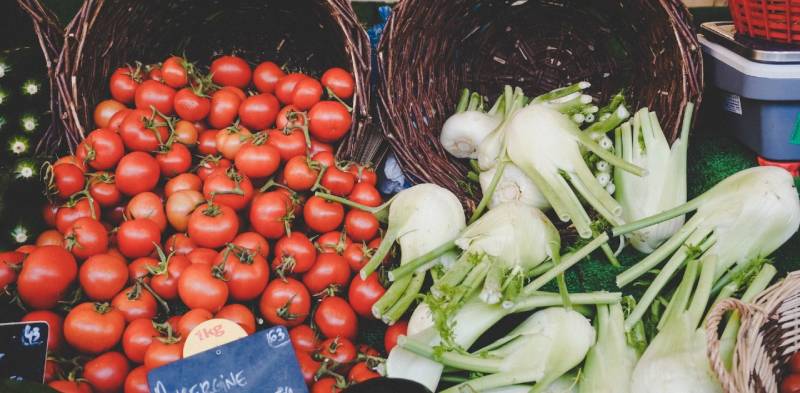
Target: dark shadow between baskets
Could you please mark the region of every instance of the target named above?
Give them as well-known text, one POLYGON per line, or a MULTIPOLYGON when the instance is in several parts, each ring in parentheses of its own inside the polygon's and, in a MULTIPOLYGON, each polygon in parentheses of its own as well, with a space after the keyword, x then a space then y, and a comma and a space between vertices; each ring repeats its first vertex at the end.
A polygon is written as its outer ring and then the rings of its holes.
POLYGON ((379 112, 381 124, 405 172, 416 182, 433 182, 451 189, 472 209, 475 205, 480 191, 468 192, 463 185, 468 164, 446 154, 438 140, 442 124, 453 112, 462 87, 495 96, 507 84, 522 87, 527 95, 532 96, 580 80, 592 81, 592 94, 601 101, 624 88, 630 105, 635 108, 646 106, 658 112, 669 140, 674 140, 678 132, 680 117, 688 100, 699 104, 702 87, 702 57, 685 8, 679 0, 596 1, 578 0, 452 0, 448 1, 404 0, 395 9, 379 46, 379 112))
POLYGON ((107 80, 115 68, 134 61, 152 63, 161 61, 171 54, 182 54, 206 67, 215 56, 234 53, 243 57, 254 65, 265 60, 271 60, 292 70, 301 70, 317 77, 328 67, 337 66, 353 71, 356 81, 353 117, 353 130, 339 148, 342 158, 363 160, 370 157, 372 145, 366 128, 369 118, 369 95, 370 49, 367 34, 358 22, 349 2, 344 0, 106 0, 86 0, 76 16, 67 27, 67 37, 56 68, 56 81, 63 112, 60 124, 47 135, 48 147, 59 147, 64 140, 72 148, 92 127, 91 118, 94 105, 109 96, 107 80))

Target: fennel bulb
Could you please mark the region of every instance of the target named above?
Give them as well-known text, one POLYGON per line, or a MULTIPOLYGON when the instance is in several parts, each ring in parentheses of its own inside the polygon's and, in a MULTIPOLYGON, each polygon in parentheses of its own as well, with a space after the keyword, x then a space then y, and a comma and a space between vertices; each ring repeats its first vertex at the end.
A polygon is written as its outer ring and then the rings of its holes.
MULTIPOLYGON (((463 354, 456 352, 445 352, 438 355, 443 364, 460 369, 487 373, 487 375, 457 385, 444 391, 448 393, 458 392, 465 384, 477 391, 510 385, 537 382, 529 392, 542 393, 552 383, 582 362, 595 340, 595 332, 589 320, 577 312, 559 307, 553 307, 535 313, 504 337, 475 354, 463 354)), ((427 342, 422 342, 410 337, 400 337, 399 346, 417 354, 433 358, 434 351, 427 342)))
POLYGON ((675 292, 666 313, 663 327, 649 345, 633 371, 631 383, 631 391, 637 393, 719 393, 723 391, 712 370, 706 352, 705 330, 700 326, 711 291, 715 273, 716 260, 712 259, 702 262, 693 259, 689 261, 683 278, 675 292))
POLYGON ((598 335, 597 342, 592 348, 587 355, 582 377, 579 384, 579 393, 631 393, 630 382, 632 373, 638 359, 638 355, 635 349, 628 345, 624 324, 624 316, 621 304, 613 304, 609 305, 598 305, 595 326, 598 335))
MULTIPOLYGON (((520 298, 511 309, 487 304, 476 297, 470 299, 452 315, 446 316, 449 320, 445 323, 434 326, 430 309, 425 303, 421 303, 414 312, 409 322, 408 338, 420 344, 424 350, 422 354, 410 351, 398 345, 390 353, 386 362, 386 371, 388 377, 409 379, 420 383, 435 392, 441 376, 444 365, 435 359, 433 346, 442 345, 454 345, 460 348, 469 348, 483 334, 504 317, 514 313, 525 312, 540 308, 561 305, 563 301, 562 295, 537 291, 530 296, 520 298), (447 343, 442 339, 443 335, 447 337, 447 343)), ((569 295, 569 301, 573 304, 608 304, 620 302, 620 293, 599 293, 574 293, 569 295)), ((512 383, 506 383, 498 386, 504 386, 512 383)))
POLYGON ((469 90, 464 89, 455 113, 444 122, 440 136, 440 142, 447 152, 458 158, 477 158, 477 150, 479 145, 493 130, 499 126, 503 119, 497 112, 503 101, 499 100, 488 113, 483 112, 483 98, 476 93, 470 94, 469 90))
POLYGON ((644 314, 670 279, 690 257, 696 256, 701 262, 712 259, 717 260, 716 279, 723 278, 718 285, 724 285, 751 261, 769 255, 790 238, 800 228, 800 200, 791 175, 786 170, 776 167, 754 167, 739 172, 727 178, 690 202, 649 218, 612 229, 615 235, 624 234, 686 213, 696 209, 695 213, 678 232, 651 254, 635 265, 617 276, 617 284, 621 287, 629 284, 668 257, 669 261, 663 266, 626 321, 626 328, 633 326, 644 314))
MULTIPOLYGON (((488 207, 492 210, 503 203, 517 201, 539 209, 548 209, 550 206, 546 199, 531 180, 516 165, 508 163, 506 166, 497 184, 488 207)), ((479 181, 483 193, 487 194, 496 171, 498 167, 494 167, 479 174, 479 181)))
POLYGON ((539 209, 517 202, 509 202, 496 207, 471 224, 456 238, 455 243, 463 251, 462 256, 431 289, 435 297, 453 297, 454 304, 482 284, 481 299, 491 304, 497 303, 504 299, 513 298, 518 294, 529 271, 547 259, 559 261, 560 236, 556 228, 539 209))
MULTIPOLYGON (((614 166, 638 175, 644 175, 645 171, 634 165, 626 162, 601 147, 582 131, 565 115, 544 105, 532 104, 516 112, 505 128, 507 141, 506 148, 509 159, 527 175, 546 198, 562 221, 572 221, 581 237, 588 238, 592 236, 589 217, 571 186, 600 214, 609 222, 616 225, 622 222, 622 208, 599 182, 592 173, 583 157, 583 148, 587 148, 599 157, 614 166)), ((625 111, 622 105, 616 111, 625 111)))
MULTIPOLYGON (((645 168, 648 172, 647 176, 638 177, 616 167, 614 172, 616 197, 623 209, 622 221, 631 222, 645 218, 680 205, 686 202, 686 161, 688 146, 688 136, 693 108, 691 102, 687 107, 684 117, 681 135, 670 147, 662 131, 655 113, 649 111, 645 108, 636 113, 632 122, 624 123, 616 132, 616 150, 624 160, 645 168)), ((649 254, 681 228, 684 223, 683 215, 675 218, 631 233, 627 236, 634 248, 643 253, 649 254)))

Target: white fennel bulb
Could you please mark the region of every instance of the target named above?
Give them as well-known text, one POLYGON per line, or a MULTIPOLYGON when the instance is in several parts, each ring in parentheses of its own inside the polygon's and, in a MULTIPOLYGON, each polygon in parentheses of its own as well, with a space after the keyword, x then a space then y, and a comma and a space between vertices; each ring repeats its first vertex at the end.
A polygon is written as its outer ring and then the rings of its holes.
POLYGON ((579 393, 631 393, 630 384, 632 373, 638 359, 638 355, 635 349, 628 345, 624 324, 624 315, 621 303, 609 305, 597 305, 598 310, 595 321, 595 326, 598 335, 596 344, 592 348, 587 355, 579 388, 579 393))
POLYGON ((483 141, 493 130, 499 126, 502 120, 500 116, 487 114, 476 110, 457 113, 449 117, 444 124, 440 136, 440 142, 447 152, 458 158, 468 158, 473 159, 478 158, 478 148, 483 141))
MULTIPOLYGON (((503 203, 515 201, 540 209, 548 209, 550 206, 546 199, 527 175, 515 165, 508 163, 505 168, 489 203, 489 208, 492 209, 503 203)), ((486 171, 480 173, 479 180, 481 186, 482 192, 487 193, 497 168, 494 167, 486 171)))

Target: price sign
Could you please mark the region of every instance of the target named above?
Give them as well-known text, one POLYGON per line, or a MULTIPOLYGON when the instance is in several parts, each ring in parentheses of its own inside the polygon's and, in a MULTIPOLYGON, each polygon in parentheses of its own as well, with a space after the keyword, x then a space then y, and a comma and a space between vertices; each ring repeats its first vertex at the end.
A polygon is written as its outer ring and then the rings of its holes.
MULTIPOLYGON (((287 330, 283 327, 274 327, 220 346, 216 346, 174 363, 151 370, 148 374, 148 384, 152 393, 187 393, 191 392, 244 393, 308 393, 287 330)), ((212 332, 202 335, 205 341, 216 335, 212 332)), ((199 325, 192 333, 198 332, 199 325)))
POLYGON ((211 319, 200 324, 193 329, 188 336, 183 349, 183 357, 185 358, 218 346, 246 337, 248 335, 241 326, 229 320, 223 319, 211 319))
POLYGON ((42 383, 44 379, 44 370, 46 359, 49 328, 47 322, 21 322, 17 323, 0 324, 0 380, 22 381, 42 383))

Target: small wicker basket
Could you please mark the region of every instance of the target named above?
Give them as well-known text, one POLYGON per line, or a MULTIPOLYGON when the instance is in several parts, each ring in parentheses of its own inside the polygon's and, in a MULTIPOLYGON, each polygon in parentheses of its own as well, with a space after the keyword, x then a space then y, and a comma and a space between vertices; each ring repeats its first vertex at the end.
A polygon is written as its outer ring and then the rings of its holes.
POLYGON ((750 305, 735 299, 726 299, 716 304, 709 314, 707 324, 708 352, 713 367, 726 393, 778 393, 781 379, 785 374, 785 366, 792 355, 800 349, 800 270, 791 273, 782 281, 762 292, 750 305), (726 370, 720 357, 719 326, 727 312, 737 310, 741 316, 741 325, 737 338, 731 371, 726 370))
MULTIPOLYGON (((173 54, 184 54, 191 60, 209 63, 214 56, 235 53, 253 63, 268 60, 317 76, 328 67, 339 66, 350 70, 355 75, 356 89, 353 105, 353 130, 341 145, 339 153, 344 158, 365 161, 377 150, 377 140, 368 134, 370 88, 368 84, 371 65, 369 41, 348 0, 85 0, 77 14, 67 26, 65 38, 54 67, 54 78, 57 102, 53 105, 60 117, 44 139, 49 150, 64 149, 64 143, 73 148, 85 134, 91 131, 92 110, 97 102, 108 97, 108 77, 115 68, 130 62, 156 63, 173 54)), ((18 0, 35 4, 38 0, 18 0)))
POLYGON ((378 101, 381 124, 405 172, 416 182, 434 182, 455 192, 471 208, 480 195, 471 195, 458 185, 466 178, 467 162, 449 156, 439 144, 438 137, 443 123, 453 112, 462 88, 469 88, 484 94, 496 94, 507 84, 522 87, 527 95, 535 95, 576 81, 587 80, 593 83, 593 95, 602 100, 624 87, 632 107, 647 106, 658 112, 670 140, 674 140, 678 132, 680 117, 688 101, 699 103, 702 86, 702 57, 687 9, 679 0, 592 1, 582 0, 404 0, 394 9, 379 46, 379 72, 378 101))

